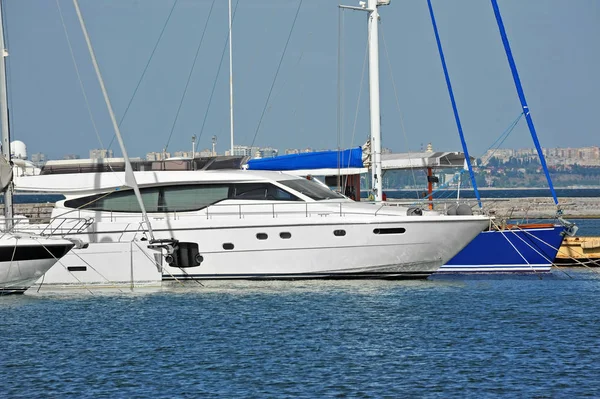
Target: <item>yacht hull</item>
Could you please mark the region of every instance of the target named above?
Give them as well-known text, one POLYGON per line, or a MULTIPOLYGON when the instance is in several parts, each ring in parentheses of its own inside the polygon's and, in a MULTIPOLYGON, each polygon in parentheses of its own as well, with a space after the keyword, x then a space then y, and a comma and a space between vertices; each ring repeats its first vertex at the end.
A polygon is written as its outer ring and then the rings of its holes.
POLYGON ((169 267, 158 252, 149 248, 139 224, 96 223, 92 232, 74 237, 90 243, 86 250, 74 249, 60 261, 61 265, 52 269, 44 278, 43 285, 88 286, 160 286, 162 281, 174 281, 216 279, 334 279, 367 278, 403 279, 426 278, 452 257, 488 225, 489 219, 481 217, 381 217, 381 222, 329 215, 307 218, 300 224, 298 218, 262 218, 253 224, 244 219, 224 223, 223 220, 207 219, 199 223, 197 218, 153 222, 154 235, 159 239, 174 238, 183 242, 197 243, 203 259, 200 266, 183 268, 169 267))
POLYGON ((58 242, 41 238, 33 240, 20 238, 19 239, 12 238, 8 239, 3 239, 0 245, 0 295, 24 293, 27 289, 43 276, 56 263, 58 259, 66 254, 73 246, 71 242, 64 240, 58 242))
POLYGON ((452 259, 440 268, 439 273, 546 273, 551 271, 551 267, 564 238, 565 227, 561 225, 544 225, 501 230, 483 231, 452 259))

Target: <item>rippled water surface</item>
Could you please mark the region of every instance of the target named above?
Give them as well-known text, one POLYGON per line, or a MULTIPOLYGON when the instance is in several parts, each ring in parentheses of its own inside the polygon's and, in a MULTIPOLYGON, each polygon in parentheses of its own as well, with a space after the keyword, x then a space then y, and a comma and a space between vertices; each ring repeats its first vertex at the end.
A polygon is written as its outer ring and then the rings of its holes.
POLYGON ((50 292, 0 298, 0 397, 125 397, 129 398, 184 397, 260 398, 273 397, 462 397, 508 396, 517 397, 600 397, 600 278, 599 271, 570 269, 541 279, 536 276, 445 278, 416 282, 360 281, 338 282, 261 282, 211 283, 205 286, 170 287, 155 291, 50 292))

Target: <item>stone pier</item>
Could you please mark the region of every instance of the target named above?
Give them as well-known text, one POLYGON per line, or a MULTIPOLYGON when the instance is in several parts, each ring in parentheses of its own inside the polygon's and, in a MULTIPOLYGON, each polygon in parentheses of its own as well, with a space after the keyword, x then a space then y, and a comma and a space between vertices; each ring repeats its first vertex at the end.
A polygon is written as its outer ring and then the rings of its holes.
MULTIPOLYGON (((500 200, 496 201, 487 199, 484 203, 484 209, 495 213, 499 216, 507 216, 513 218, 536 218, 553 217, 556 213, 556 206, 551 198, 537 197, 532 197, 528 198, 516 198, 500 200)), ((600 218, 600 197, 576 197, 572 198, 559 198, 559 204, 565 218, 600 218)), ((473 200, 470 204, 477 204, 473 200)))
MULTIPOLYGON (((553 218, 556 214, 557 210, 556 206, 551 198, 543 197, 530 197, 526 198, 488 199, 482 199, 484 211, 488 214, 515 219, 532 218, 530 219, 553 218)), ((600 218, 600 197, 567 197, 559 199, 560 208, 563 212, 564 218, 600 218)), ((451 199, 444 202, 435 202, 435 209, 443 211, 447 205, 453 202, 451 199)), ((414 201, 392 199, 388 202, 414 206, 414 201)), ((475 199, 461 199, 461 202, 465 202, 475 210, 478 208, 477 203, 475 199)))
MULTIPOLYGON (((31 223, 49 223, 51 215, 52 210, 54 207, 54 203, 32 203, 28 204, 14 204, 14 214, 16 218, 20 215, 27 217, 31 223)), ((1 212, 5 211, 3 203, 0 207, 1 212)))

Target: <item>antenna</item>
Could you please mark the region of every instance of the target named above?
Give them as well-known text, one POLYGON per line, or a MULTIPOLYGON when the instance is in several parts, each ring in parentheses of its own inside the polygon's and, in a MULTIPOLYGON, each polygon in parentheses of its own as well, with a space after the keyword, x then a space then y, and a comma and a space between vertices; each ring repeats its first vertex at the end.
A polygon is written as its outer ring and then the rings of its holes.
POLYGON ((196 137, 195 133, 192 137, 192 159, 196 158, 195 157, 195 147, 196 141, 196 137))

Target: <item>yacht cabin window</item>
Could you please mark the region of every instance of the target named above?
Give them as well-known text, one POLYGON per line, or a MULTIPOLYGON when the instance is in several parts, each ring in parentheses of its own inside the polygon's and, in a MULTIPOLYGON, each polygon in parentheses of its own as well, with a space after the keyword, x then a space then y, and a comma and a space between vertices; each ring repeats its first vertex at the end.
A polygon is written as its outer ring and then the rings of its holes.
MULTIPOLYGON (((144 188, 140 189, 144 205, 147 212, 178 212, 199 210, 226 199, 248 200, 285 201, 300 201, 298 197, 270 183, 218 183, 216 184, 188 185, 178 185, 144 188)), ((115 212, 141 212, 134 190, 128 189, 105 194, 93 195, 66 201, 65 206, 69 208, 115 212)))
MULTIPOLYGON (((107 195, 106 194, 94 195, 67 201, 65 202, 65 206, 71 208, 76 208, 94 210, 105 210, 121 212, 141 212, 138 201, 132 189, 127 190, 116 191, 107 195)), ((147 212, 157 212, 157 206, 160 192, 156 189, 148 189, 141 191, 142 199, 147 212)))
POLYGON ((295 201, 300 200, 294 195, 287 192, 280 188, 269 183, 247 183, 245 184, 237 184, 233 186, 233 194, 228 198, 237 199, 268 200, 274 200, 295 201))
POLYGON ((315 182, 311 180, 303 179, 294 179, 292 180, 282 180, 277 182, 284 185, 309 197, 314 200, 342 199, 346 197, 332 190, 327 187, 315 182))
POLYGON ((221 185, 208 185, 186 186, 172 186, 160 188, 160 196, 158 202, 158 212, 188 211, 200 209, 228 198, 230 189, 229 185, 223 184, 221 185))

